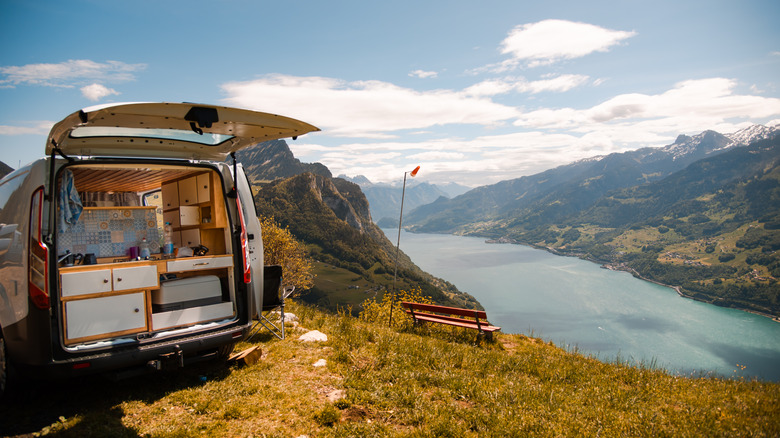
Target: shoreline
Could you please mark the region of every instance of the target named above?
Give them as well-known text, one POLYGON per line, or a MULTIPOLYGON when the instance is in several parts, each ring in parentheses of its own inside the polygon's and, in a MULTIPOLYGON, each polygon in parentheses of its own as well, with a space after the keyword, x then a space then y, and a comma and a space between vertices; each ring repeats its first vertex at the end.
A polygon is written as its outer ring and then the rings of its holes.
POLYGON ((525 243, 510 239, 511 241, 499 239, 497 240, 485 241, 485 243, 494 244, 516 244, 544 250, 555 255, 567 257, 576 257, 600 265, 604 269, 615 271, 627 272, 636 278, 664 287, 674 290, 680 297, 724 308, 735 309, 770 319, 770 320, 780 323, 780 316, 777 316, 755 310, 731 306, 720 306, 714 302, 701 299, 687 294, 682 290, 681 286, 674 286, 646 278, 634 269, 623 264, 616 264, 591 258, 581 253, 568 253, 560 251, 554 248, 525 243))

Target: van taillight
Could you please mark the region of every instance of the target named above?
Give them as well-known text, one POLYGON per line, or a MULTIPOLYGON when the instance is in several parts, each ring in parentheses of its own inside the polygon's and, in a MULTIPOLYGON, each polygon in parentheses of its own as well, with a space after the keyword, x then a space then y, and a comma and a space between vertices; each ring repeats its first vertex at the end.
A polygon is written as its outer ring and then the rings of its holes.
POLYGON ((31 204, 29 235, 29 276, 28 289, 30 298, 34 305, 41 309, 48 309, 50 305, 48 288, 47 273, 47 267, 49 254, 48 247, 43 244, 43 234, 42 230, 43 218, 43 207, 44 191, 42 187, 35 191, 32 197, 31 204))
POLYGON ((251 274, 250 253, 249 249, 248 238, 242 206, 239 195, 236 199, 241 229, 240 238, 244 261, 243 260, 244 276, 244 283, 251 283, 251 274))

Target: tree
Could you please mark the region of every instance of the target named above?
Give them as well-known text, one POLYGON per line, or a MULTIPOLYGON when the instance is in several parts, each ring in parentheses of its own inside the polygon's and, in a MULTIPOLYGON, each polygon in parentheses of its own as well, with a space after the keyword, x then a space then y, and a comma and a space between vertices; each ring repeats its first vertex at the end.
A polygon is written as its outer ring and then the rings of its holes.
POLYGON ((281 265, 283 270, 283 285, 293 285, 296 289, 296 295, 300 295, 302 291, 310 289, 314 284, 313 264, 303 245, 294 238, 287 228, 281 228, 273 218, 261 216, 257 219, 261 222, 265 265, 281 265))

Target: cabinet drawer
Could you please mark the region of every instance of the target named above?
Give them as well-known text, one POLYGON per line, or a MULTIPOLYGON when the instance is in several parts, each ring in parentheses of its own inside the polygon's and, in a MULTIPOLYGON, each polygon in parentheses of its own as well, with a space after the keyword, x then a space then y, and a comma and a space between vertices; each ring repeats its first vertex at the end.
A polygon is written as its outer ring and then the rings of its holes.
POLYGON ((65 273, 61 274, 61 295, 62 297, 109 292, 112 290, 112 276, 110 268, 109 269, 98 270, 79 272, 65 273))
POLYGON ((113 334, 138 332, 146 330, 145 292, 135 293, 72 301, 64 303, 66 323, 66 338, 70 340, 82 338, 97 338, 113 334))
POLYGON ((147 288, 155 288, 159 286, 159 278, 156 266, 153 265, 149 266, 142 266, 123 268, 117 268, 113 270, 113 291, 147 288))
POLYGON ((233 266, 232 256, 225 256, 223 257, 186 258, 168 261, 167 264, 167 268, 168 272, 198 270, 207 269, 231 267, 233 266))

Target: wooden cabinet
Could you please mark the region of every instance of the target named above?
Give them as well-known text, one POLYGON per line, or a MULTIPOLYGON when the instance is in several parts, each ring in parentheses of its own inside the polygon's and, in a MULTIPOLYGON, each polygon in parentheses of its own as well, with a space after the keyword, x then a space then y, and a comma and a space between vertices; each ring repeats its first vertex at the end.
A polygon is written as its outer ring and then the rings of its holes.
POLYGON ((218 256, 216 257, 208 257, 184 258, 167 261, 166 268, 169 272, 202 270, 206 269, 223 268, 228 268, 233 266, 233 260, 231 256, 218 256))
POLYGON ((199 203, 198 198, 198 190, 196 177, 190 177, 183 180, 178 181, 179 201, 179 206, 195 205, 199 203))
MULTIPOLYGON (((230 254, 216 256, 192 257, 164 260, 156 260, 88 266, 75 266, 60 269, 60 287, 65 345, 106 340, 116 337, 129 336, 230 318, 235 315, 234 303, 226 298, 221 302, 168 311, 153 312, 151 296, 161 288, 159 280, 160 274, 174 274, 180 278, 215 275, 227 280, 226 285, 233 284, 233 258, 230 254)), ((235 291, 229 293, 225 290, 227 296, 234 296, 235 291)))
POLYGON ((163 201, 163 208, 164 210, 168 209, 179 208, 178 185, 174 180, 174 182, 168 183, 162 185, 161 190, 163 201))
POLYGON ((61 274, 61 296, 64 298, 80 295, 86 295, 110 292, 112 289, 112 276, 110 268, 90 271, 67 273, 61 274))
POLYGON ((201 245, 200 228, 194 228, 192 229, 185 229, 180 232, 180 245, 184 247, 195 247, 201 245))
POLYGON ((180 206, 178 210, 179 214, 178 220, 181 227, 195 226, 199 226, 201 223, 201 218, 200 207, 196 206, 180 206))
POLYGON ((127 294, 105 296, 97 298, 67 301, 64 304, 66 341, 75 342, 104 338, 117 335, 137 333, 147 330, 146 299, 144 291, 127 294))
POLYGON ((205 203, 210 201, 211 197, 211 180, 209 174, 202 174, 197 176, 196 177, 197 193, 198 203, 205 203))
POLYGON ((113 282, 113 290, 117 291, 150 288, 155 288, 159 286, 159 278, 156 266, 143 266, 120 268, 116 268, 112 270, 113 282))
POLYGON ((209 248, 209 254, 226 254, 229 247, 228 221, 222 191, 217 189, 221 187, 218 175, 214 172, 208 171, 173 181, 166 182, 162 187, 163 205, 163 221, 171 223, 174 233, 173 239, 175 247, 194 247, 203 245, 209 248))
POLYGON ((106 268, 91 268, 77 267, 60 274, 61 293, 65 323, 65 343, 70 344, 141 332, 148 330, 147 314, 148 302, 147 291, 159 287, 159 277, 156 265, 146 261, 147 265, 106 268))

